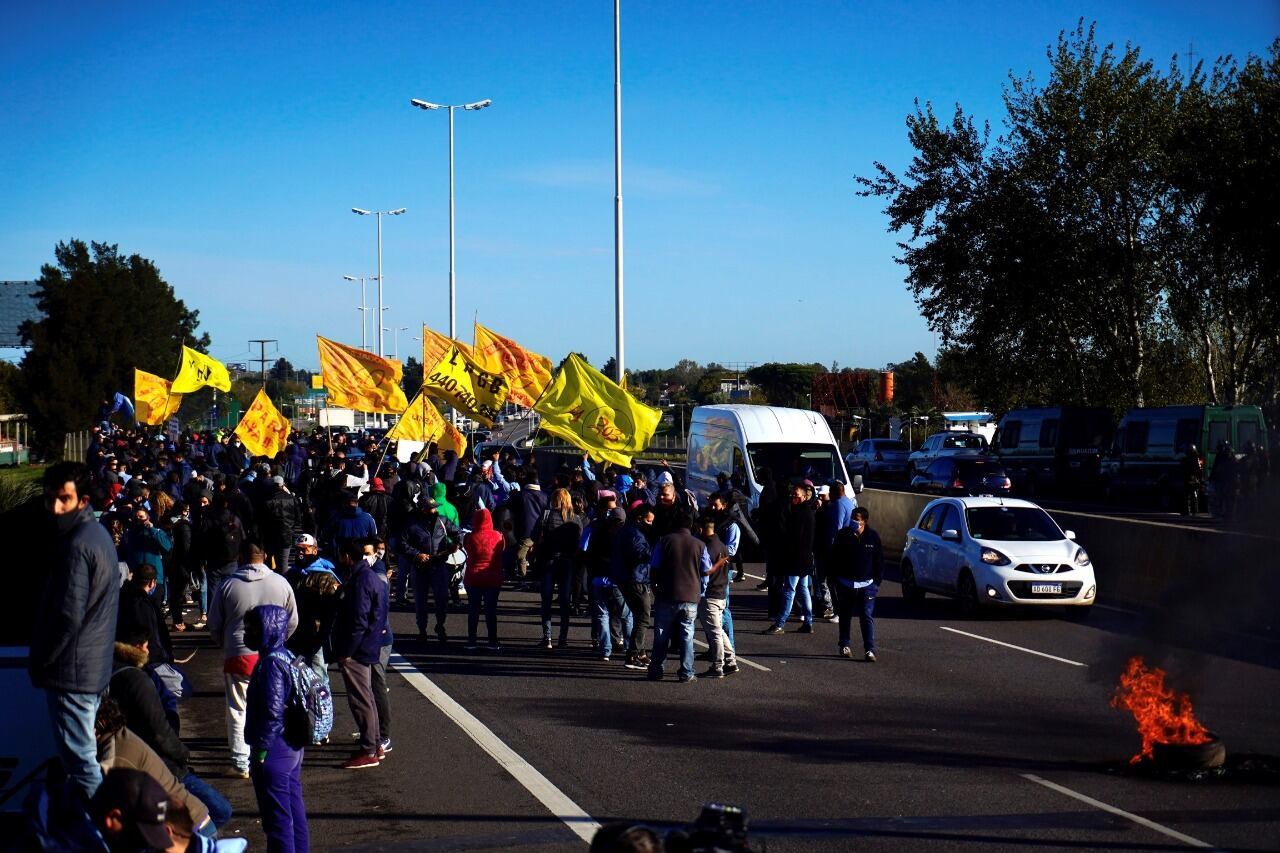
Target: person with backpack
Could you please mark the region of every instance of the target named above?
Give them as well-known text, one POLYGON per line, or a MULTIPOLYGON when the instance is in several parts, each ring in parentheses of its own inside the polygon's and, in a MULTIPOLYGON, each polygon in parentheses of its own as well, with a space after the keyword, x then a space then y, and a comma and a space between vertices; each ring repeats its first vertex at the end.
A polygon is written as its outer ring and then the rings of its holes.
POLYGON ((388 618, 388 585, 372 570, 377 558, 373 542, 367 541, 347 544, 339 559, 349 573, 332 631, 333 653, 342 672, 351 713, 360 731, 360 749, 343 765, 343 769, 356 770, 377 767, 389 743, 381 743, 377 707, 374 699, 371 670, 379 661, 388 618))
POLYGON ((304 853, 309 850, 309 830, 302 790, 301 773, 305 743, 287 722, 291 707, 296 709, 301 699, 296 693, 292 656, 285 647, 291 619, 284 607, 265 603, 251 609, 244 618, 244 641, 258 656, 246 693, 245 737, 250 749, 250 773, 270 853, 304 853))
POLYGON ((341 597, 341 586, 331 562, 319 556, 317 539, 310 534, 303 533, 295 537, 296 558, 294 564, 284 576, 293 590, 298 611, 298 628, 288 639, 287 646, 292 653, 304 660, 324 684, 329 684, 325 649, 341 597))

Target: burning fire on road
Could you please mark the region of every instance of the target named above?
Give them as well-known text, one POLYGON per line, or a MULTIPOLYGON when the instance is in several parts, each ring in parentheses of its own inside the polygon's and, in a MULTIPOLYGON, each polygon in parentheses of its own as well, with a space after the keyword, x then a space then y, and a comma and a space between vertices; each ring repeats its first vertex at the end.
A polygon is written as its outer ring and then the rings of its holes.
POLYGON ((1166 672, 1158 668, 1149 668, 1141 657, 1131 657, 1111 701, 1111 707, 1127 709, 1133 716, 1142 740, 1141 750, 1130 759, 1131 764, 1152 761, 1172 769, 1195 769, 1221 766, 1225 759, 1225 749, 1220 740, 1196 719, 1189 695, 1166 687, 1166 672))

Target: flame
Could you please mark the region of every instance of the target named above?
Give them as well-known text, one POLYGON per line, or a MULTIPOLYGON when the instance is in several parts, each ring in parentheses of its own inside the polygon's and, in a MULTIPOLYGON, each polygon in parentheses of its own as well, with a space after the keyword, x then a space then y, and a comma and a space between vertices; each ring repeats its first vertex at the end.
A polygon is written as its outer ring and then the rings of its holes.
POLYGON ((1112 708, 1124 708, 1132 713, 1142 740, 1142 750, 1131 758, 1131 764, 1153 756, 1153 745, 1157 743, 1183 745, 1202 744, 1213 740, 1213 735, 1195 718, 1189 696, 1165 686, 1166 672, 1158 668, 1148 668, 1141 657, 1135 656, 1130 659, 1110 703, 1112 708))

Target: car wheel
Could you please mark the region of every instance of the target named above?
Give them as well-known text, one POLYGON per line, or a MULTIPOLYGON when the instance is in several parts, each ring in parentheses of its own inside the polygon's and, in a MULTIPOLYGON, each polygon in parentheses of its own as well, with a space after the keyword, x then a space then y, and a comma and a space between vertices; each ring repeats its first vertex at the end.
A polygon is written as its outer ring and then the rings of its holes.
POLYGON ((966 568, 958 579, 957 589, 960 608, 964 615, 970 617, 978 615, 981 605, 975 581, 971 573, 966 568))
POLYGON ((1090 605, 1070 606, 1065 607, 1065 615, 1068 620, 1076 622, 1082 622, 1088 619, 1095 605, 1089 604, 1090 605))
POLYGON ((902 574, 901 581, 901 590, 902 598, 909 604, 918 604, 925 599, 926 591, 918 585, 914 573, 914 569, 910 562, 903 562, 901 569, 902 574))

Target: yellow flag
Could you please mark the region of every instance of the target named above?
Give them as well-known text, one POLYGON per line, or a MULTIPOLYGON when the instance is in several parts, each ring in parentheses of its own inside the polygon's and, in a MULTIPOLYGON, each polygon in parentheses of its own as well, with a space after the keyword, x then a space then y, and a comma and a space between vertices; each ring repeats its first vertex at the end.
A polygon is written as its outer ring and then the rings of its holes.
POLYGON ((432 367, 448 354, 451 346, 455 345, 465 354, 472 355, 471 347, 459 341, 453 341, 446 336, 431 329, 424 325, 422 338, 423 348, 423 356, 422 363, 425 371, 432 367))
POLYGON ((467 441, 464 435, 449 421, 443 421, 444 431, 438 442, 440 451, 453 450, 460 458, 467 450, 467 441))
POLYGON ((135 380, 134 397, 136 416, 139 423, 150 425, 162 425, 177 413, 184 395, 172 393, 170 381, 150 373, 135 369, 135 380))
POLYGON ((291 423, 276 408, 266 394, 264 389, 260 389, 234 431, 243 441, 244 445, 251 455, 273 458, 285 448, 291 429, 291 423))
POLYGON ((511 387, 501 375, 489 372, 480 367, 473 358, 454 344, 440 361, 424 373, 423 392, 443 400, 457 410, 487 426, 491 426, 506 400, 511 387))
POLYGON ((552 364, 549 359, 526 349, 513 341, 498 334, 476 322, 474 327, 475 343, 473 354, 482 367, 492 372, 502 373, 511 387, 509 398, 512 402, 530 409, 551 380, 552 364))
POLYGON ((399 414, 409 406, 401 386, 402 368, 398 361, 385 358, 317 336, 323 384, 333 406, 368 412, 399 414))
POLYGON ((428 443, 439 440, 445 428, 445 421, 435 406, 424 394, 419 393, 402 414, 400 418, 387 434, 387 440, 418 441, 428 443))
POLYGON ((227 368, 220 362, 189 347, 183 346, 182 363, 177 377, 172 381, 171 392, 181 394, 194 392, 202 387, 208 386, 223 391, 230 391, 231 383, 227 368))
POLYGON ((534 410, 542 415, 541 428, 559 436, 588 452, 595 459, 631 466, 631 453, 645 450, 662 415, 658 410, 639 402, 631 394, 572 353, 565 359, 534 410))

